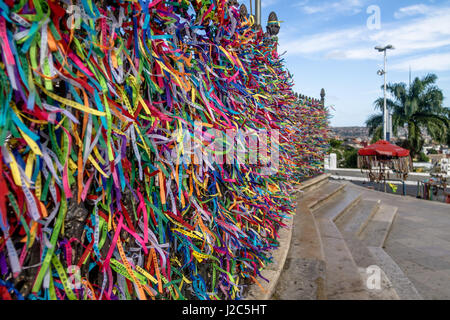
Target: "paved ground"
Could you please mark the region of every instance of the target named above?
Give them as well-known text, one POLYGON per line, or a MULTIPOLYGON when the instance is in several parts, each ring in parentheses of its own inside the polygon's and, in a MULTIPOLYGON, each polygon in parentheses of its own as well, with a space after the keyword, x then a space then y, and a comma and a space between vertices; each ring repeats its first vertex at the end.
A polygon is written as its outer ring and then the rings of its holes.
MULTIPOLYGON (((338 168, 340 169, 326 170, 326 172, 336 176, 344 176, 357 177, 366 178, 367 177, 365 173, 362 173, 360 169, 348 169, 338 168)), ((422 181, 430 177, 430 175, 429 174, 421 173, 410 173, 408 176, 408 181, 413 182, 422 181)), ((392 175, 393 178, 396 175, 392 175)))
POLYGON ((383 203, 398 207, 398 213, 387 241, 385 250, 394 260, 413 283, 421 295, 426 299, 433 299, 444 300, 450 299, 450 205, 446 204, 421 200, 410 197, 404 197, 376 192, 361 188, 363 192, 363 198, 372 198, 381 199, 383 203))
MULTIPOLYGON (((385 188, 384 183, 376 183, 368 181, 367 177, 359 171, 357 171, 346 169, 341 169, 339 170, 334 170, 329 172, 333 174, 332 176, 332 180, 345 180, 350 181, 355 184, 359 186, 366 187, 378 191, 384 191, 385 188)), ((407 183, 405 185, 405 191, 408 196, 416 197, 418 193, 418 189, 417 182, 427 179, 424 175, 418 176, 416 173, 415 176, 409 176, 407 183)), ((386 188, 386 192, 399 195, 403 195, 403 185, 397 182, 393 184, 395 184, 398 189, 394 192, 387 184, 386 188)), ((433 200, 440 202, 445 202, 445 196, 441 189, 437 195, 433 195, 433 200)), ((450 187, 449 185, 446 192, 450 192, 450 187)), ((422 187, 420 190, 420 195, 422 192, 422 187)))
MULTIPOLYGON (((351 182, 359 186, 368 188, 373 190, 378 191, 384 192, 384 184, 382 183, 369 182, 359 181, 353 181, 351 182)), ((416 198, 418 193, 418 190, 417 186, 405 185, 406 195, 416 198)), ((386 192, 390 194, 395 194, 401 196, 403 195, 403 185, 396 185, 397 189, 394 191, 388 184, 386 187, 386 192)), ((440 190, 437 196, 433 195, 433 200, 440 202, 445 202, 444 193, 440 190)), ((450 188, 448 188, 449 193, 450 192, 450 188)), ((422 189, 420 191, 422 194, 422 189)))

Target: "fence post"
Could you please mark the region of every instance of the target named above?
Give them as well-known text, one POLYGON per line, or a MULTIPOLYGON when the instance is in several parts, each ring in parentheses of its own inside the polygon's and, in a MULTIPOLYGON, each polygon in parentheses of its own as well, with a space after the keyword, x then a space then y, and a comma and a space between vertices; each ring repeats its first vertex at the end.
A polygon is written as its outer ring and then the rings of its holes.
POLYGON ((419 198, 420 185, 420 181, 417 181, 417 187, 416 198, 419 198))

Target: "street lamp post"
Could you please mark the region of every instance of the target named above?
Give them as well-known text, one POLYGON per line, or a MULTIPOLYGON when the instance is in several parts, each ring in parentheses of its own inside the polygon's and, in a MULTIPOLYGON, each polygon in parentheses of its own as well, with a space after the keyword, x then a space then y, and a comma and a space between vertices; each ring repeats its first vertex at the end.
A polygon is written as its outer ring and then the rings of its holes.
POLYGON ((387 97, 386 93, 387 89, 386 78, 387 68, 386 70, 387 60, 387 50, 391 49, 395 49, 392 45, 388 45, 384 47, 379 46, 375 47, 376 50, 380 52, 384 52, 384 69, 378 71, 378 74, 384 76, 384 98, 383 119, 383 128, 384 140, 389 141, 390 141, 391 136, 390 138, 391 131, 392 130, 388 129, 389 117, 387 110, 387 97))
POLYGON ((255 0, 255 18, 256 25, 261 25, 261 0, 255 0))

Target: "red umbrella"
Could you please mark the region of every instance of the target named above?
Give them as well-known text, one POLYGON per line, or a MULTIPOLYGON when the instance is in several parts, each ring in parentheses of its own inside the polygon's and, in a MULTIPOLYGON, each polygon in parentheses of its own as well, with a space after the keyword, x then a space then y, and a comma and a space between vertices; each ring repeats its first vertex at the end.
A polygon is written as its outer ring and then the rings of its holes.
POLYGON ((384 140, 381 140, 371 145, 358 151, 358 156, 379 156, 402 157, 407 157, 410 155, 410 151, 402 148, 398 146, 392 144, 384 140))
POLYGON ((413 170, 412 161, 410 157, 410 151, 383 140, 381 140, 376 143, 365 148, 360 149, 358 152, 358 168, 369 170, 368 174, 371 181, 382 181, 389 177, 389 169, 393 170, 397 176, 405 180, 409 171, 413 170))

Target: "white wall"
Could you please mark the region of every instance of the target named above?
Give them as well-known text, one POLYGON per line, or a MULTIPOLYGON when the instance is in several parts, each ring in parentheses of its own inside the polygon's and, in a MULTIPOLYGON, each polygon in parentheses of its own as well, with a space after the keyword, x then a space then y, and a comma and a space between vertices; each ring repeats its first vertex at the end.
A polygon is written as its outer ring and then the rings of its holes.
POLYGON ((327 170, 332 170, 337 169, 337 156, 335 153, 331 153, 333 154, 327 155, 325 157, 325 161, 324 168, 327 170))

